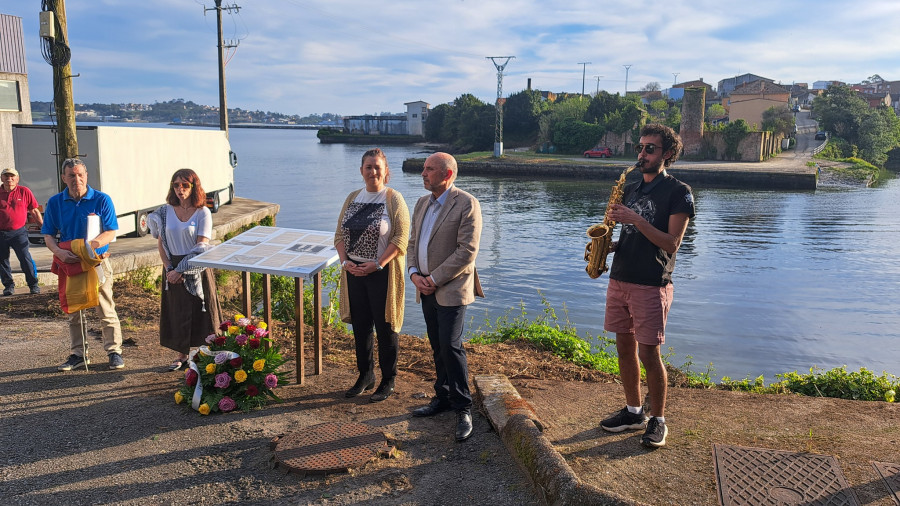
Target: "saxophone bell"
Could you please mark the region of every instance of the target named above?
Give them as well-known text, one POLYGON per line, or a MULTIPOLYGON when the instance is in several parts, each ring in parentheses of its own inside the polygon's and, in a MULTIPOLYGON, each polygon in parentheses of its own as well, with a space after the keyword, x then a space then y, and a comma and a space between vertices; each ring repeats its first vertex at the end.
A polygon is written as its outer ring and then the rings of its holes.
POLYGON ((610 218, 610 212, 614 205, 621 204, 623 196, 626 177, 632 170, 642 167, 643 162, 639 159, 635 164, 622 172, 611 191, 603 222, 592 226, 587 229, 587 234, 591 241, 585 246, 584 259, 588 264, 585 269, 589 276, 594 280, 608 270, 606 259, 609 253, 612 241, 612 235, 616 222, 610 218))

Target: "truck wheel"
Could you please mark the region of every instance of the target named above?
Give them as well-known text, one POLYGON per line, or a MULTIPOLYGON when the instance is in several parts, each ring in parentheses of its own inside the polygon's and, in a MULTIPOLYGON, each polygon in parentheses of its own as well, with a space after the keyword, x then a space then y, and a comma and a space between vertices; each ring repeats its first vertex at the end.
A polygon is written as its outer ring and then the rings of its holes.
POLYGON ((227 204, 229 204, 233 203, 234 195, 234 188, 233 184, 230 184, 228 188, 228 200, 227 204))
POLYGON ((148 213, 147 211, 141 211, 137 213, 135 228, 135 233, 136 237, 142 237, 146 236, 149 232, 148 213))
POLYGON ((220 201, 220 192, 215 192, 212 197, 212 203, 210 211, 213 213, 217 213, 219 210, 221 204, 220 201))

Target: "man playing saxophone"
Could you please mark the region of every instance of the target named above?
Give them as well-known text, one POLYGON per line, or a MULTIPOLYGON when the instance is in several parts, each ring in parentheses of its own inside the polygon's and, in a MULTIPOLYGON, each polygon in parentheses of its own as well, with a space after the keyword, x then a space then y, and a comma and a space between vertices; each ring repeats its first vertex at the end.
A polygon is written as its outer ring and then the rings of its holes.
POLYGON ((640 441, 643 445, 654 448, 665 446, 667 431, 664 415, 667 389, 667 376, 660 350, 665 340, 666 319, 673 299, 672 275, 676 255, 690 219, 694 216, 694 202, 691 187, 667 174, 665 169, 677 160, 683 146, 681 139, 671 128, 658 124, 648 124, 641 131, 640 141, 635 147, 642 179, 625 187, 622 204, 613 205, 610 210, 612 220, 623 225, 618 241, 610 247, 614 253, 606 299, 605 330, 615 333, 620 372, 626 399, 626 407, 601 422, 602 428, 612 432, 647 428, 640 441), (653 418, 648 419, 641 406, 640 363, 645 368, 653 418))

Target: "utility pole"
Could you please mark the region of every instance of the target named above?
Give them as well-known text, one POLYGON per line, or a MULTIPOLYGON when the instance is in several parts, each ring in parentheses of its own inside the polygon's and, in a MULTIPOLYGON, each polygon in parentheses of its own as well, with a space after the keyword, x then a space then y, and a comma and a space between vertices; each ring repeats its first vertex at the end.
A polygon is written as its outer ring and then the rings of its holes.
POLYGON ((502 105, 501 101, 502 97, 502 76, 503 71, 510 60, 515 58, 515 56, 494 56, 496 57, 485 57, 491 60, 497 70, 497 98, 495 106, 496 111, 495 130, 494 157, 497 158, 501 157, 503 153, 503 142, 502 105), (495 59, 506 59, 502 64, 498 63, 495 59))
POLYGON ((597 75, 593 76, 597 79, 597 86, 595 94, 596 95, 594 96, 599 95, 599 85, 600 79, 604 77, 603 75, 597 75))
POLYGON ((583 74, 582 87, 582 91, 581 95, 583 99, 585 88, 585 78, 586 66, 587 64, 591 64, 591 62, 579 62, 578 64, 584 65, 583 66, 583 74))
POLYGON ((673 87, 676 83, 677 85, 677 77, 680 73, 673 72, 674 79, 673 80, 673 87))
POLYGON ((627 65, 623 65, 626 71, 625 88, 625 95, 623 96, 627 96, 628 80, 628 75, 629 69, 633 65, 629 64, 627 65))
POLYGON ((45 60, 53 67, 54 102, 57 126, 56 134, 57 140, 57 160, 79 157, 76 132, 75 115, 72 82, 73 75, 71 71, 70 56, 70 50, 67 44, 67 28, 65 0, 57 0, 49 4, 49 14, 41 13, 41 24, 46 23, 46 28, 42 26, 43 47, 45 60))
POLYGON ((224 49, 236 47, 236 44, 229 45, 225 45, 223 38, 222 13, 223 10, 232 11, 239 11, 240 7, 235 4, 228 6, 222 7, 222 0, 215 0, 216 7, 208 9, 204 7, 204 12, 211 10, 216 10, 217 15, 218 53, 219 94, 219 104, 220 128, 228 137, 228 117, 226 96, 224 49))

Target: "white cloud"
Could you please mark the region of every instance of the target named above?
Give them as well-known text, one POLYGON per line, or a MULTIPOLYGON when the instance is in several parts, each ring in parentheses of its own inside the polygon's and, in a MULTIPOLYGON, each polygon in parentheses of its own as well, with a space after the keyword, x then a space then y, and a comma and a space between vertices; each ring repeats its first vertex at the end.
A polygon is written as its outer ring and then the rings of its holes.
MULTIPOLYGON (((632 65, 628 73, 628 89, 636 89, 653 80, 669 86, 677 72, 679 81, 701 78, 710 83, 747 71, 785 82, 836 79, 855 82, 876 73, 900 81, 900 63, 892 51, 900 45, 900 33, 892 22, 900 16, 900 2, 875 0, 848 8, 845 0, 819 0, 815 3, 756 0, 749 9, 735 3, 709 0, 618 0, 600 3, 595 0, 464 0, 375 2, 363 0, 228 0, 241 6, 240 12, 223 14, 225 38, 241 40, 226 69, 229 106, 301 114, 332 112, 348 114, 402 110, 403 102, 422 99, 436 106, 467 92, 491 103, 496 96, 496 70, 484 56, 516 55, 505 71, 504 92, 523 90, 529 77, 534 88, 576 92, 582 87, 582 61, 587 61, 585 88, 594 91, 600 74, 600 88, 616 93, 624 90, 626 64, 632 65)), ((81 74, 75 85, 77 102, 131 101, 148 102, 182 98, 212 105, 217 103, 216 28, 212 0, 156 0, 142 3, 131 0, 102 0, 68 3, 73 72, 81 74)), ((37 6, 24 2, 9 2, 1 12, 23 17, 32 99, 49 100, 51 89, 50 67, 41 58, 37 37, 37 6)))

